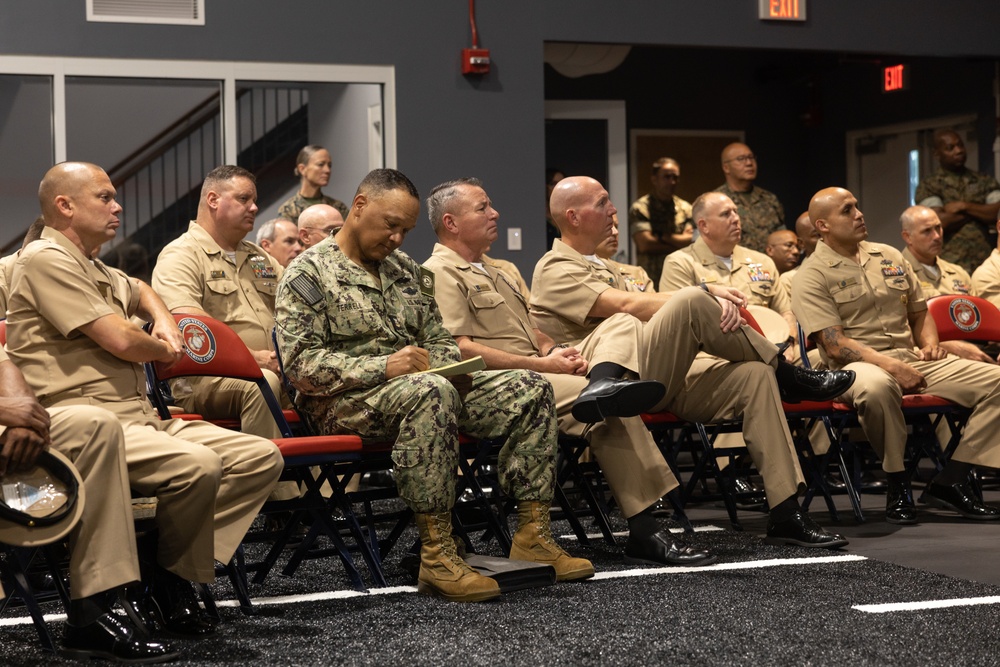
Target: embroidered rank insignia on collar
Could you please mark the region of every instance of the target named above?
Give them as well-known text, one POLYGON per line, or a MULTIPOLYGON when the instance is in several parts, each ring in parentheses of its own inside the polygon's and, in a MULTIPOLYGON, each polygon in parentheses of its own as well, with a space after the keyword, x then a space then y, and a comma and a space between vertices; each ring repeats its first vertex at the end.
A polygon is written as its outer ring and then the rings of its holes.
POLYGON ((212 270, 210 274, 210 278, 213 279, 225 278, 227 273, 223 270, 212 270))
POLYGON ((434 273, 421 265, 419 279, 421 295, 422 294, 429 297, 434 297, 435 291, 435 277, 434 273))
POLYGON ((311 307, 323 300, 323 295, 312 279, 303 274, 299 274, 288 282, 289 286, 305 303, 311 307))

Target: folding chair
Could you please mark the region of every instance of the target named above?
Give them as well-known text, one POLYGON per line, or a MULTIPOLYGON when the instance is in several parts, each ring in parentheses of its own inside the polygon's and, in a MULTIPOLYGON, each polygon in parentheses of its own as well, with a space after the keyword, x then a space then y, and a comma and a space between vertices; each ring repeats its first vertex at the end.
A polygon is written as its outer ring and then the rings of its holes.
MULTIPOLYGON (((186 354, 171 367, 159 362, 148 365, 154 387, 161 380, 186 376, 230 377, 254 383, 261 392, 284 438, 273 439, 284 457, 285 467, 282 479, 298 482, 306 488, 301 498, 267 503, 267 511, 293 511, 293 517, 311 516, 313 520, 309 533, 292 556, 300 561, 321 533, 327 536, 341 560, 353 585, 359 590, 365 590, 364 582, 339 527, 345 524, 376 586, 386 586, 386 581, 377 549, 362 528, 337 479, 353 473, 366 457, 360 437, 352 436, 313 436, 295 437, 282 409, 252 355, 238 335, 224 323, 209 317, 177 314, 175 318, 186 344, 186 354), (329 481, 335 493, 329 501, 320 493, 324 481, 329 481), (332 514, 335 506, 341 510, 344 519, 338 519, 332 514), (318 476, 311 473, 314 466, 321 471, 318 476)), ((259 571, 255 581, 261 582, 276 561, 294 529, 293 520, 280 535, 263 563, 246 567, 259 571)), ((163 417, 164 404, 156 405, 163 417)))
POLYGON ((0 600, 0 614, 10 607, 23 606, 27 609, 44 650, 57 654, 56 643, 43 615, 40 604, 58 598, 62 603, 65 610, 69 608, 69 595, 64 574, 58 564, 52 550, 53 545, 32 548, 18 547, 0 543, 0 578, 3 582, 6 597, 0 600), (47 574, 51 576, 55 585, 55 592, 40 594, 35 591, 29 580, 29 573, 47 574), (43 562, 40 567, 37 562, 40 558, 43 562))

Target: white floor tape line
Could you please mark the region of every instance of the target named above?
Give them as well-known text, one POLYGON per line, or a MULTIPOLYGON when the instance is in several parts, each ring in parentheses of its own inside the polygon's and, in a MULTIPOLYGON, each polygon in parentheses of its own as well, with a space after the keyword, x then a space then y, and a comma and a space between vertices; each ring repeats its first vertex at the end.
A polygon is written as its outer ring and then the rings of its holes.
POLYGON ((968 606, 1000 604, 1000 596, 988 596, 986 597, 964 598, 893 603, 862 605, 853 605, 852 609, 868 613, 885 613, 901 611, 913 611, 968 606))

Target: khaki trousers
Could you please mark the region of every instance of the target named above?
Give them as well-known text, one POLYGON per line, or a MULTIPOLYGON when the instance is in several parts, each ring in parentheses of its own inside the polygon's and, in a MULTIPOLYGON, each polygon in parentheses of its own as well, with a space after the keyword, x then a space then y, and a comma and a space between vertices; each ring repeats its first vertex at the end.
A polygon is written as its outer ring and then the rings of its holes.
POLYGON ((82 405, 49 409, 51 420, 50 431, 53 447, 71 459, 84 481, 85 504, 81 519, 70 537, 70 586, 72 599, 80 599, 136 581, 140 578, 126 464, 125 439, 118 418, 106 410, 82 405))
MULTIPOLYGON (((946 359, 935 361, 919 361, 912 350, 899 350, 890 355, 910 364, 926 377, 927 383, 924 393, 941 397, 974 410, 965 427, 961 441, 953 456, 954 460, 984 467, 1000 468, 1000 449, 996 433, 1000 410, 1000 367, 963 359, 950 355, 946 359)), ((883 468, 886 472, 902 471, 907 432, 901 407, 902 391, 893 377, 875 365, 858 361, 843 368, 855 371, 858 379, 844 397, 859 413, 859 419, 866 436, 882 460, 883 468)))
POLYGON ((273 442, 249 434, 223 429, 201 421, 161 420, 145 400, 99 404, 118 416, 125 438, 125 458, 130 486, 141 494, 158 498, 156 520, 159 535, 157 560, 161 566, 190 581, 212 582, 215 572, 214 561, 228 562, 280 476, 284 461, 273 442))
MULTIPOLYGON (((555 393, 557 417, 560 431, 571 436, 586 437, 614 496, 626 518, 636 515, 650 506, 678 485, 677 481, 640 417, 607 419, 603 422, 591 425, 582 424, 573 418, 571 412, 572 404, 589 382, 584 377, 556 374, 542 374, 552 383, 555 393)), ((603 362, 616 363, 638 374, 640 366, 639 353, 643 338, 644 323, 629 315, 619 314, 607 319, 576 346, 591 367, 603 362)))
POLYGON ((667 388, 666 396, 656 409, 670 411, 686 420, 708 422, 729 419, 742 419, 744 440, 754 462, 761 474, 769 504, 773 506, 797 494, 804 486, 804 480, 782 407, 774 373, 777 354, 776 347, 747 325, 732 333, 722 333, 719 324, 721 308, 714 298, 697 288, 686 288, 677 292, 645 325, 641 378, 660 380, 667 388), (705 352, 717 358, 698 357, 698 352, 705 352))

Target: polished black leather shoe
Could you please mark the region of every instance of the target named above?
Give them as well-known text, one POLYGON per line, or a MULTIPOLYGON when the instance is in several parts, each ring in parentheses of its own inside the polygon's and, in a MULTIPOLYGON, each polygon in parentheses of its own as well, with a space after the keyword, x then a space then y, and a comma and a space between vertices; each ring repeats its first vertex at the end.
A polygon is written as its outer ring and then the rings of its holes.
POLYGON ((778 365, 775 372, 780 394, 782 400, 788 403, 797 403, 804 400, 821 401, 831 400, 844 393, 854 383, 855 377, 854 371, 826 371, 807 369, 792 365, 779 356, 778 365))
POLYGON ((590 383, 579 395, 572 407, 572 416, 581 423, 594 423, 602 421, 607 417, 629 417, 636 416, 653 408, 665 395, 665 386, 656 381, 603 378, 590 383))
POLYGON ((630 535, 626 543, 624 559, 626 563, 634 564, 660 566, 666 565, 677 566, 698 566, 707 565, 716 561, 716 556, 707 550, 701 550, 674 540, 668 531, 662 529, 651 535, 641 538, 630 535))
POLYGON ((171 661, 179 657, 180 653, 165 643, 151 640, 138 630, 126 619, 110 612, 101 616, 92 623, 78 627, 66 624, 64 628, 63 646, 61 654, 72 659, 83 660, 96 657, 127 664, 150 664, 171 661))
POLYGON ((823 478, 828 488, 832 491, 841 491, 846 489, 846 485, 844 481, 838 477, 831 474, 828 474, 823 478))
POLYGON ((158 633, 170 637, 189 639, 197 639, 213 636, 216 630, 216 623, 199 605, 191 583, 162 569, 155 578, 149 609, 154 617, 158 633))
POLYGON ((758 511, 764 509, 766 498, 765 492, 749 480, 743 477, 737 477, 734 482, 736 495, 735 502, 737 509, 748 511, 758 511))
POLYGON ((897 482, 889 480, 886 501, 886 521, 891 524, 904 525, 913 525, 917 523, 917 514, 913 500, 911 488, 909 482, 897 482))
POLYGON ((768 523, 765 543, 775 545, 793 545, 811 548, 823 548, 834 549, 848 545, 848 540, 841 535, 827 532, 814 522, 808 514, 801 509, 797 509, 791 517, 781 522, 775 522, 772 517, 768 523))
POLYGON ((953 511, 968 519, 979 520, 995 520, 1000 519, 1000 509, 985 504, 980 501, 965 482, 948 485, 939 484, 931 482, 925 489, 920 498, 920 502, 939 508, 953 511))

